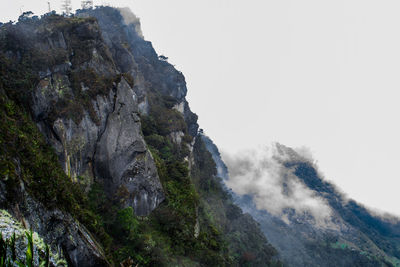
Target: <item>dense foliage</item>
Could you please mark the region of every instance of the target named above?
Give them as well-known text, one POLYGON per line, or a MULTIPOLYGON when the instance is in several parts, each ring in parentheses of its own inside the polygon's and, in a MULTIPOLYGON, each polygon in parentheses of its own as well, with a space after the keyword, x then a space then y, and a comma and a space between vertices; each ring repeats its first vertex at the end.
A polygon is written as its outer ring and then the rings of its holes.
MULTIPOLYGON (((34 249, 33 234, 32 229, 30 232, 26 231, 27 244, 26 251, 24 259, 17 257, 16 248, 16 238, 15 233, 8 239, 4 239, 0 232, 0 267, 12 267, 16 265, 21 266, 34 267, 34 249)), ((50 258, 49 260, 50 254, 49 247, 46 243, 45 248, 43 255, 39 255, 39 267, 50 267, 50 258)))

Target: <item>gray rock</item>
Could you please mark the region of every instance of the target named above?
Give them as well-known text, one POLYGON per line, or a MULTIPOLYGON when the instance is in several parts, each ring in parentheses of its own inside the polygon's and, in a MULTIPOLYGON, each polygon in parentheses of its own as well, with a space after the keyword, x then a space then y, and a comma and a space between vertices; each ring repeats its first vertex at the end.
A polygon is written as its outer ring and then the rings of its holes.
MULTIPOLYGON (((133 207, 137 215, 147 215, 164 200, 164 195, 155 164, 142 136, 137 95, 122 77, 115 93, 112 89, 107 97, 99 95, 91 102, 99 120, 98 124, 94 123, 86 110, 79 125, 69 118, 58 118, 51 127, 42 121, 38 122, 39 129, 44 133, 48 141, 55 149, 65 173, 75 181, 81 183, 87 191, 95 179, 103 183, 108 193, 112 197, 120 190, 128 190, 130 197, 121 205, 133 207)), ((36 119, 45 117, 52 104, 60 97, 54 85, 43 82, 44 86, 39 86, 34 94, 33 108, 36 119)))
POLYGON ((25 197, 25 201, 21 206, 21 201, 18 205, 22 215, 32 228, 36 231, 47 241, 52 245, 57 247, 57 251, 63 251, 66 259, 70 266, 107 266, 108 264, 105 259, 104 253, 99 245, 85 227, 72 218, 72 216, 57 209, 51 210, 45 209, 43 205, 28 196, 25 197))
POLYGON ((164 196, 153 158, 147 148, 141 133, 140 123, 137 115, 138 111, 138 107, 135 94, 123 78, 118 87, 114 111, 109 115, 106 128, 97 145, 95 160, 95 174, 97 178, 103 180, 111 192, 114 193, 121 189, 129 191, 129 197, 123 205, 133 207, 137 215, 147 215, 164 200, 164 196))
MULTIPOLYGON (((12 266, 17 266, 15 262, 12 262, 12 257, 14 251, 16 257, 16 261, 22 261, 26 260, 26 253, 28 245, 26 233, 29 233, 29 230, 25 229, 13 216, 9 214, 6 210, 0 209, 0 231, 2 235, 2 239, 8 242, 15 236, 15 244, 11 250, 10 245, 8 249, 7 248, 6 256, 12 263, 12 266)), ((39 266, 40 263, 39 254, 45 255, 46 251, 46 244, 37 232, 32 232, 33 246, 33 261, 35 266, 39 266)), ((55 250, 49 246, 49 258, 50 266, 67 266, 67 263, 64 256, 63 256, 62 252, 55 250)))
MULTIPOLYGON (((18 228, 23 229, 31 229, 39 235, 50 247, 52 252, 59 254, 60 266, 64 266, 64 258, 70 266, 109 266, 101 247, 91 235, 87 229, 77 221, 69 214, 57 209, 53 209, 47 208, 42 204, 34 199, 25 191, 25 186, 21 180, 20 186, 16 191, 18 202, 14 201, 0 202, 0 207, 7 210, 15 218, 23 224, 18 228)), ((5 187, 2 185, 0 188, 0 196, 6 195, 5 187)), ((59 266, 59 264, 54 265, 59 266)))

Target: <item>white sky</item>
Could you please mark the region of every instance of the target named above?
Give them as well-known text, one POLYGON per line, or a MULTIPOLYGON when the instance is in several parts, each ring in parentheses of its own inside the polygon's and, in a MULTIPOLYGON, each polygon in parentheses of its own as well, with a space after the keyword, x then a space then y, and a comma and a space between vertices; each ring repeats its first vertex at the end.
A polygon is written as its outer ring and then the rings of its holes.
MULTIPOLYGON (((193 111, 199 115, 200 125, 222 150, 232 153, 245 149, 250 149, 276 141, 288 146, 297 147, 305 146, 310 148, 326 178, 333 181, 353 198, 372 207, 400 214, 400 180, 398 168, 400 164, 400 126, 399 122, 400 106, 400 2, 395 0, 305 0, 301 1, 295 0, 204 0, 200 1, 188 0, 108 0, 113 5, 131 7, 132 11, 141 18, 143 31, 146 39, 151 41, 158 52, 168 57, 170 62, 185 74, 188 85, 188 99, 193 111)), ((47 0, 1 0, 0 20, 4 22, 18 17, 20 8, 40 14, 47 10, 47 0)), ((52 7, 58 10, 61 2, 52 0, 52 7)), ((79 7, 79 1, 72 0, 74 9, 79 7)))

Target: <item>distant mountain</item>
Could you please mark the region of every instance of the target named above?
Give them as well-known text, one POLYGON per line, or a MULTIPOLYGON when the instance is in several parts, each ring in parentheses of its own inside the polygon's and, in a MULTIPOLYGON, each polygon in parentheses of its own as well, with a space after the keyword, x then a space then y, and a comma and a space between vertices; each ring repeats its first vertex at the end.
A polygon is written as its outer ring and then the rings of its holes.
POLYGON ((346 197, 336 189, 334 185, 324 180, 318 172, 317 168, 309 156, 288 147, 278 144, 263 155, 242 155, 236 158, 224 156, 230 172, 222 160, 217 148, 209 138, 205 137, 205 142, 217 165, 218 175, 223 178, 226 184, 234 189, 231 193, 236 203, 247 213, 251 214, 260 224, 262 230, 273 246, 277 248, 284 262, 288 266, 400 266, 400 221, 393 216, 382 216, 375 214, 357 202, 346 197))

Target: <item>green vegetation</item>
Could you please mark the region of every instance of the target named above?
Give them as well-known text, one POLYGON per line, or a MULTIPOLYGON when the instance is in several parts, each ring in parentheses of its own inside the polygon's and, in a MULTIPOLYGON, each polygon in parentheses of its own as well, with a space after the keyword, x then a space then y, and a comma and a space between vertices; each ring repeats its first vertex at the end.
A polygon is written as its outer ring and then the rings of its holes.
POLYGON ((314 242, 310 241, 305 243, 306 249, 312 251, 313 259, 317 260, 317 263, 329 264, 333 264, 339 266, 346 266, 369 267, 381 266, 394 267, 395 265, 388 259, 386 259, 380 255, 365 251, 362 251, 358 248, 350 244, 338 241, 331 240, 337 238, 332 236, 327 238, 324 242, 314 242))
MULTIPOLYGON (((143 133, 153 155, 166 196, 166 200, 149 217, 138 217, 134 215, 132 208, 120 208, 118 199, 123 198, 124 192, 123 188, 118 192, 119 196, 108 200, 101 184, 94 184, 89 194, 90 204, 93 211, 101 217, 100 221, 112 238, 113 261, 118 263, 130 260, 143 266, 167 266, 184 262, 188 262, 192 265, 196 263, 206 266, 231 266, 232 262, 228 254, 226 243, 221 233, 214 225, 204 211, 199 212, 200 202, 198 192, 189 172, 188 163, 185 159, 189 154, 188 145, 193 139, 187 135, 186 124, 181 114, 171 109, 173 105, 170 98, 154 94, 152 98, 153 103, 149 116, 142 116, 143 133), (169 136, 172 131, 183 131, 186 135, 180 144, 174 144, 169 136), (166 117, 162 114, 171 114, 166 117)), ((215 165, 211 165, 213 169, 215 172, 215 165)))
MULTIPOLYGON (((177 102, 177 100, 171 97, 162 95, 158 92, 154 90, 150 90, 148 94, 149 102, 150 108, 151 106, 151 111, 148 117, 144 116, 142 120, 143 133, 145 137, 155 134, 162 136, 166 136, 173 132, 181 131, 187 135, 187 126, 185 121, 181 113, 176 110, 172 108, 177 102)), ((186 137, 189 139, 191 137, 186 137)))
POLYGON ((0 256, 1 260, 0 266, 33 266, 37 265, 41 267, 48 267, 50 263, 50 260, 58 266, 68 266, 65 260, 62 256, 62 254, 52 252, 49 247, 37 233, 32 231, 33 230, 28 231, 5 210, 0 210, 0 256))
POLYGON ((23 104, 16 104, 25 102, 24 96, 28 94, 36 84, 30 69, 24 65, 14 66, 0 54, 0 118, 1 122, 0 127, 0 179, 6 185, 7 199, 10 204, 18 200, 21 194, 20 187, 21 181, 32 196, 49 208, 58 208, 69 213, 81 222, 105 244, 107 244, 108 235, 100 224, 95 214, 89 209, 88 200, 78 184, 72 182, 58 163, 58 159, 53 149, 48 145, 32 120, 28 112, 24 110, 23 104))
POLYGON ((33 267, 34 254, 33 243, 33 236, 32 229, 30 232, 26 232, 26 234, 28 242, 28 246, 26 252, 26 256, 25 261, 27 266, 29 267, 33 267))
POLYGON ((343 249, 347 249, 348 247, 349 246, 345 243, 335 242, 337 243, 333 243, 331 244, 332 248, 336 248, 336 249, 338 248, 343 249))
MULTIPOLYGON (((100 123, 91 101, 98 95, 107 95, 120 81, 122 77, 133 87, 133 77, 127 73, 119 74, 115 72, 115 65, 108 49, 103 44, 96 20, 92 18, 66 18, 56 15, 50 15, 39 21, 28 20, 21 24, 9 25, 0 31, 0 50, 13 52, 21 58, 11 58, 1 55, 1 64, 0 69, 3 81, 8 94, 13 100, 25 107, 29 106, 32 90, 38 85, 46 95, 48 89, 56 92, 59 94, 45 118, 51 123, 59 117, 72 118, 77 124, 81 121, 84 111, 87 110, 93 122, 100 123), (52 47, 45 49, 34 44, 39 40, 30 40, 30 42, 21 42, 20 37, 25 27, 35 27, 41 36, 54 35, 54 33, 62 34, 60 38, 65 42, 66 48, 52 47), (50 78, 46 78, 39 82, 38 77, 33 74, 42 71, 46 71, 63 64, 70 64, 72 68, 64 73, 55 74, 50 78), (97 62, 101 59, 102 70, 96 70, 93 64, 86 66, 89 61, 97 62)), ((45 97, 51 98, 51 93, 45 97)))
MULTIPOLYGON (((228 197, 215 177, 215 164, 200 141, 195 149, 195 166, 189 167, 190 145, 194 138, 189 135, 184 116, 172 107, 179 101, 172 97, 163 95, 154 88, 146 91, 150 109, 148 116, 141 117, 143 135, 153 156, 166 197, 165 201, 147 217, 136 217, 131 207, 120 206, 128 191, 122 186, 113 197, 105 193, 103 184, 96 181, 86 195, 82 190, 79 183, 75 183, 64 172, 53 149, 48 145, 30 115, 29 107, 33 90, 38 87, 44 91, 49 89, 52 109, 41 119, 50 125, 59 117, 70 118, 79 123, 86 110, 95 123, 99 121, 90 101, 98 95, 107 95, 123 77, 133 87, 133 78, 127 74, 117 74, 113 61, 107 48, 102 43, 97 24, 92 19, 68 18, 49 16, 40 22, 33 22, 44 37, 61 32, 66 43, 66 49, 41 49, 19 42, 19 25, 9 25, 8 32, 0 32, 0 51, 12 51, 11 55, 0 54, 0 160, 0 180, 6 185, 7 202, 11 205, 20 199, 25 190, 34 198, 49 208, 56 208, 69 213, 92 232, 101 243, 109 260, 116 265, 123 263, 142 266, 250 266, 258 256, 246 251, 249 243, 257 239, 251 239, 233 249, 225 235, 230 227, 229 216, 224 216, 228 207, 230 214, 242 215, 239 209, 231 203, 225 203, 228 197), (40 81, 35 73, 64 63, 73 65, 69 71, 53 75, 40 81), (182 131, 183 135, 180 144, 174 143, 171 134, 182 131), (102 71, 94 68, 88 61, 101 62, 102 71)), ((26 265, 32 266, 33 251, 26 253, 26 265)), ((242 242, 243 232, 234 232, 238 242, 242 242)), ((265 239, 259 239, 260 244, 265 245, 265 239)), ((31 241, 28 250, 34 248, 31 241)), ((256 241, 255 250, 260 248, 256 241)), ((32 240, 32 235, 27 235, 28 239, 32 240)))
MULTIPOLYGON (((118 198, 123 197, 123 188, 119 191, 121 195, 112 199, 107 198, 101 184, 94 184, 87 196, 83 193, 78 184, 74 183, 64 173, 53 150, 48 146, 27 112, 18 104, 24 100, 20 96, 30 91, 37 80, 26 80, 31 70, 27 68, 19 68, 21 77, 10 75, 9 68, 3 67, 0 83, 0 118, 2 122, 0 132, 0 172, 2 181, 6 184, 9 199, 18 198, 20 178, 24 183, 28 191, 38 200, 49 207, 56 207, 68 212, 85 225, 99 240, 110 259, 117 263, 130 259, 143 266, 165 266, 187 262, 192 265, 196 262, 206 266, 231 266, 235 258, 229 255, 227 244, 220 229, 215 226, 218 222, 205 206, 205 202, 199 200, 199 193, 213 192, 223 196, 223 192, 213 177, 215 166, 210 158, 205 159, 203 163, 197 162, 203 171, 199 175, 203 177, 201 183, 193 183, 185 157, 189 156, 188 143, 193 140, 187 133, 186 125, 181 114, 169 108, 171 106, 170 99, 165 100, 160 95, 153 98, 158 101, 147 117, 142 117, 144 135, 154 157, 167 200, 148 217, 140 218, 134 215, 132 209, 120 207, 118 198), (173 143, 169 136, 170 132, 178 130, 186 134, 180 145, 173 143), (16 95, 15 91, 24 93, 16 95), (11 80, 6 77, 16 77, 11 80), (171 114, 166 117, 161 114, 171 114)), ((100 92, 103 87, 98 87, 100 92)))
POLYGON ((191 266, 195 266, 196 262, 205 266, 230 266, 231 262, 226 253, 226 245, 219 231, 207 218, 201 220, 203 225, 199 226, 198 210, 200 199, 189 172, 188 163, 184 158, 189 155, 188 142, 192 141, 192 137, 185 137, 180 145, 173 143, 169 135, 171 131, 180 130, 186 133, 186 125, 181 114, 171 109, 170 99, 165 100, 162 96, 152 96, 158 101, 156 106, 152 105, 150 115, 142 117, 143 133, 153 155, 166 196, 166 200, 148 217, 138 217, 134 215, 132 208, 120 208, 118 199, 122 199, 125 191, 122 187, 117 198, 106 200, 102 185, 95 183, 89 193, 90 205, 96 214, 101 214, 101 220, 107 231, 113 239, 112 243, 113 259, 116 263, 131 261, 142 266, 170 266, 175 264, 179 265, 185 262, 191 266), (174 114, 170 116, 164 116, 160 114, 174 114), (170 127, 164 127, 167 122, 170 127))
POLYGON ((267 243, 267 241, 256 223, 251 219, 243 214, 240 208, 235 205, 230 195, 222 188, 221 179, 216 176, 217 172, 215 163, 201 138, 197 138, 193 148, 194 164, 192 168, 192 178, 200 196, 199 213, 200 219, 205 221, 200 224, 207 224, 208 222, 217 227, 216 229, 224 239, 228 256, 231 261, 233 266, 282 266, 278 260, 274 260, 274 256, 278 254, 275 249, 267 243))
MULTIPOLYGON (((10 239, 4 239, 0 231, 0 267, 12 267, 16 264, 21 267, 35 267, 34 260, 35 255, 34 254, 35 249, 34 248, 33 232, 31 230, 25 232, 27 240, 27 245, 25 254, 25 258, 17 258, 16 252, 16 248, 15 239, 16 241, 15 232, 10 239)), ((38 260, 39 258, 39 265, 37 266, 44 267, 50 267, 50 251, 47 243, 44 251, 38 251, 44 253, 44 255, 39 255, 38 260)))

